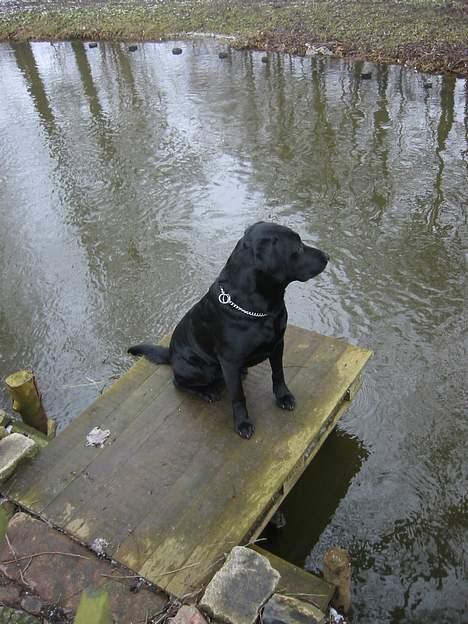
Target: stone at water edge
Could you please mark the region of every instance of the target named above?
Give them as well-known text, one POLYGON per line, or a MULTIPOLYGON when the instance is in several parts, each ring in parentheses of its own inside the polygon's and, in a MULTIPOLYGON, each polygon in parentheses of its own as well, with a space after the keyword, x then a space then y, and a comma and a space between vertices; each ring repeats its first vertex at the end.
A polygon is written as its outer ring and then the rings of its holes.
POLYGON ((13 433, 0 440, 0 482, 8 478, 15 470, 18 464, 24 459, 32 457, 36 454, 38 447, 35 442, 31 439, 18 433, 13 433))
POLYGON ((325 614, 319 609, 310 603, 306 603, 293 597, 278 594, 274 594, 270 600, 265 605, 262 616, 262 624, 325 624, 325 614))
POLYGON ((239 546, 233 548, 223 566, 215 575, 207 587, 199 605, 201 609, 217 620, 232 624, 254 624, 260 609, 274 592, 280 579, 280 575, 271 565, 265 557, 248 548, 239 546))

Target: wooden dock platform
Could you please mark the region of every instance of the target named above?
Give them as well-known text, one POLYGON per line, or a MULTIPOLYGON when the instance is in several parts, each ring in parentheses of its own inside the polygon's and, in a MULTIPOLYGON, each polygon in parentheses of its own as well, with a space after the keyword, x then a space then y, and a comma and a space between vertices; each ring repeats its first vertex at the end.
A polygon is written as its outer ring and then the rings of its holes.
POLYGON ((37 456, 19 469, 3 487, 2 494, 89 547, 97 537, 106 541, 105 553, 172 595, 181 597, 202 587, 221 564, 224 553, 257 537, 349 405, 359 384, 360 374, 372 353, 343 341, 291 326, 286 333, 284 362, 286 380, 297 401, 296 411, 288 412, 276 407, 271 388, 271 373, 267 362, 250 370, 244 385, 250 413, 257 430, 251 441, 242 440, 233 430, 230 404, 226 397, 216 404, 208 404, 179 391, 173 386, 170 366, 153 366, 142 358, 37 456), (95 425, 111 431, 104 448, 86 447, 86 436, 95 425))

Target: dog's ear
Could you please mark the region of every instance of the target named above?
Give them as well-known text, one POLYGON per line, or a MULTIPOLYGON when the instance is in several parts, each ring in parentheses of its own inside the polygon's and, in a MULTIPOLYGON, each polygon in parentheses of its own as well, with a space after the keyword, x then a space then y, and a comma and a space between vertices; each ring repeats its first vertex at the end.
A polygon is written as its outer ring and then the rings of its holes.
POLYGON ((242 238, 243 246, 245 248, 252 248, 253 251, 257 242, 259 238, 262 238, 262 231, 265 237, 265 227, 261 226, 268 226, 268 223, 263 221, 259 221, 245 228, 244 234, 242 238))
POLYGON ((265 273, 275 273, 278 271, 277 262, 277 255, 275 252, 275 247, 278 240, 277 236, 265 236, 255 240, 253 247, 255 267, 259 270, 265 273))

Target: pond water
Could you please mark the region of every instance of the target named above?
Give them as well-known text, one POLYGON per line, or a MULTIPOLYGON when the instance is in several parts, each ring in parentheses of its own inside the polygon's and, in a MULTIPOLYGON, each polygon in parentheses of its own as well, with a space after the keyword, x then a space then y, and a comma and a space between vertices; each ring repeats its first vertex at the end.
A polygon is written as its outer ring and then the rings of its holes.
MULTIPOLYGON (((336 543, 350 550, 354 564, 353 597, 357 622, 462 622, 468 611, 466 584, 468 533, 466 383, 464 368, 466 206, 468 202, 467 151, 467 83, 448 76, 427 77, 397 66, 371 66, 372 80, 360 80, 363 63, 272 55, 265 64, 257 52, 230 51, 227 59, 218 59, 221 42, 182 42, 183 55, 172 55, 173 43, 140 45, 134 54, 123 44, 104 44, 92 50, 82 43, 0 45, 0 375, 31 365, 36 371, 47 411, 63 427, 81 412, 110 381, 128 368, 127 345, 167 334, 187 308, 204 293, 247 225, 263 218, 289 225, 330 254, 331 262, 325 273, 311 283, 291 285, 287 294, 291 322, 325 333, 343 337, 375 350, 362 392, 284 505, 288 526, 267 533, 269 547, 290 560, 315 570, 326 547, 336 543)), ((9 404, 3 389, 0 404, 9 404)))

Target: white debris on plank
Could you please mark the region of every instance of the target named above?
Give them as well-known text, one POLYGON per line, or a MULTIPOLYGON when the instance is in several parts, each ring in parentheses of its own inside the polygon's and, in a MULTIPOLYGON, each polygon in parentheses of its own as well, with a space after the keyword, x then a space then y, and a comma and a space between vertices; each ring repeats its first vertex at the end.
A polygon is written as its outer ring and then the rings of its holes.
POLYGON ((98 557, 104 557, 106 554, 106 549, 109 545, 108 541, 103 538, 95 538, 95 540, 91 543, 90 548, 98 557))
POLYGON ((87 434, 87 439, 86 446, 93 446, 102 448, 105 442, 110 435, 110 430, 106 429, 106 430, 101 429, 100 427, 96 426, 87 434))
POLYGON ((330 618, 330 624, 346 624, 346 621, 344 617, 340 614, 332 607, 330 607, 330 614, 329 612, 330 618))

